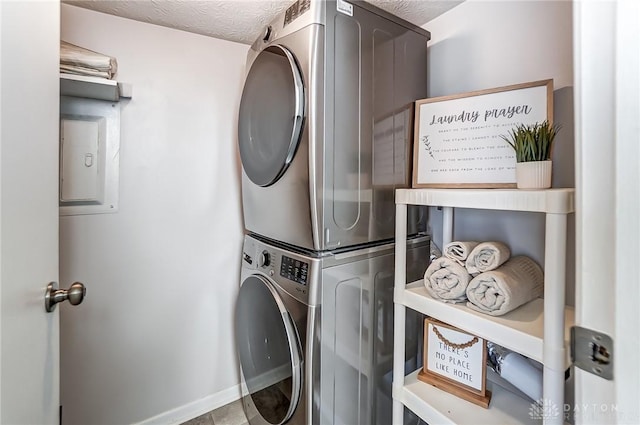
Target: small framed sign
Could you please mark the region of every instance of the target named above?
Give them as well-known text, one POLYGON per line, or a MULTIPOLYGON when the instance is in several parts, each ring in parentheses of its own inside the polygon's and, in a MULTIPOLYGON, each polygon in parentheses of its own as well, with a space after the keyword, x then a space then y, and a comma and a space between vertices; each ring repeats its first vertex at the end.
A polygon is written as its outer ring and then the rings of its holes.
POLYGON ((424 363, 423 370, 418 374, 419 379, 445 391, 483 407, 487 408, 492 394, 486 390, 486 361, 487 355, 486 340, 467 333, 449 325, 431 318, 426 318, 424 330, 425 336, 424 363))
POLYGON ((515 169, 516 159, 514 150, 500 137, 519 124, 534 124, 553 120, 553 80, 538 81, 454 95, 424 99, 416 102, 414 142, 413 187, 482 188, 516 188, 515 169))

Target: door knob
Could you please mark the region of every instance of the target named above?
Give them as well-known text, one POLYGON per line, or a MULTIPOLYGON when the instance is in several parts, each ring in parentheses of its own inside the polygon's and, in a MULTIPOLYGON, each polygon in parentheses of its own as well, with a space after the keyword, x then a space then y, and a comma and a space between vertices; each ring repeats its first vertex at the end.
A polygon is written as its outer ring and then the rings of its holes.
POLYGON ((82 302, 86 294, 86 288, 82 283, 78 282, 73 283, 68 289, 57 289, 57 282, 50 282, 47 287, 45 294, 45 308, 47 312, 52 312, 55 310, 56 304, 66 300, 68 300, 70 304, 77 305, 82 302))

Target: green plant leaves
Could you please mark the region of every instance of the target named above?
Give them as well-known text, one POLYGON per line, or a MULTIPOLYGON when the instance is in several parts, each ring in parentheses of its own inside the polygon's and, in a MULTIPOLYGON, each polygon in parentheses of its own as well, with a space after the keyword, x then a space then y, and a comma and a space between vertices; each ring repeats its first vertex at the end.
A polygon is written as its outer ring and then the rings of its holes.
POLYGON ((559 125, 551 125, 547 119, 543 122, 529 125, 525 124, 519 124, 509 131, 507 135, 499 136, 508 143, 515 150, 517 162, 543 161, 551 158, 551 151, 555 137, 561 128, 559 125))

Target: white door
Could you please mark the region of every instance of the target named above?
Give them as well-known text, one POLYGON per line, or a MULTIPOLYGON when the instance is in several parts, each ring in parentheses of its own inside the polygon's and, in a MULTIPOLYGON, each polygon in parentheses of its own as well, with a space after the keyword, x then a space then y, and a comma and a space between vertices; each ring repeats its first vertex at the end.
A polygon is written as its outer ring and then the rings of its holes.
POLYGON ((59 405, 59 313, 46 313, 44 306, 45 288, 50 281, 58 281, 58 147, 59 89, 58 75, 60 14, 58 1, 36 2, 10 2, 0 1, 1 75, 0 158, 0 424, 58 424, 59 405))
POLYGON ((640 6, 636 0, 590 1, 574 2, 574 37, 577 197, 576 219, 577 251, 576 324, 613 337, 613 380, 607 380, 576 368, 576 405, 572 413, 578 424, 640 424, 640 291, 638 267, 640 263, 640 48, 640 6))

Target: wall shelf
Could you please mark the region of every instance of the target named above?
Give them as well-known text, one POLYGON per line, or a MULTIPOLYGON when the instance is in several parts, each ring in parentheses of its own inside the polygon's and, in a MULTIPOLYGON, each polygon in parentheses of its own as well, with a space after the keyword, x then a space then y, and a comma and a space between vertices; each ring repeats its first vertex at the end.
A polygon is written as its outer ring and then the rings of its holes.
POLYGON ((490 381, 487 382, 487 390, 492 392, 490 409, 486 409, 465 401, 452 394, 440 390, 417 379, 418 370, 406 377, 404 386, 393 394, 394 400, 398 400, 428 423, 433 424, 467 424, 471 425, 480 424, 541 424, 540 420, 532 419, 529 415, 531 405, 530 401, 515 394, 490 381))
MULTIPOLYGON (((422 280, 409 284, 404 291, 398 291, 394 296, 394 301, 405 305, 410 308, 459 328, 463 328, 468 332, 495 343, 539 362, 543 362, 543 347, 544 299, 536 299, 502 316, 491 316, 469 309, 463 304, 449 304, 433 299, 427 292, 422 280)), ((575 324, 575 311, 573 307, 565 306, 565 347, 569 347, 569 328, 575 324)), ((569 357, 566 357, 565 364, 569 364, 569 357)))
MULTIPOLYGON (((466 424, 483 423, 505 423, 522 424, 537 423, 530 416, 531 401, 490 382, 486 385, 494 392, 488 409, 481 408, 416 379, 417 371, 405 377, 403 360, 405 356, 404 339, 397 336, 405 334, 405 311, 409 308, 443 321, 538 361, 544 365, 543 398, 559 406, 564 406, 564 372, 569 363, 567 346, 570 327, 574 324, 574 309, 565 305, 565 284, 567 215, 574 212, 575 189, 524 190, 505 189, 397 189, 396 194, 396 241, 394 307, 394 332, 393 425, 402 425, 403 407, 407 407, 428 423, 466 424), (502 316, 495 317, 476 312, 462 305, 443 303, 430 297, 421 280, 406 285, 406 265, 407 205, 443 206, 443 246, 453 240, 453 208, 466 208, 534 212, 545 213, 544 299, 536 299, 502 316)), ((563 424, 563 417, 561 408, 559 414, 543 418, 545 424, 563 424)))
POLYGON ((130 84, 115 81, 101 78, 60 73, 60 95, 86 98, 109 101, 118 101, 122 98, 132 98, 132 88, 130 84))
POLYGON ((438 206, 443 207, 519 211, 565 214, 574 212, 574 189, 565 189, 531 190, 505 189, 491 189, 485 190, 477 189, 396 189, 396 203, 401 204, 438 206))

